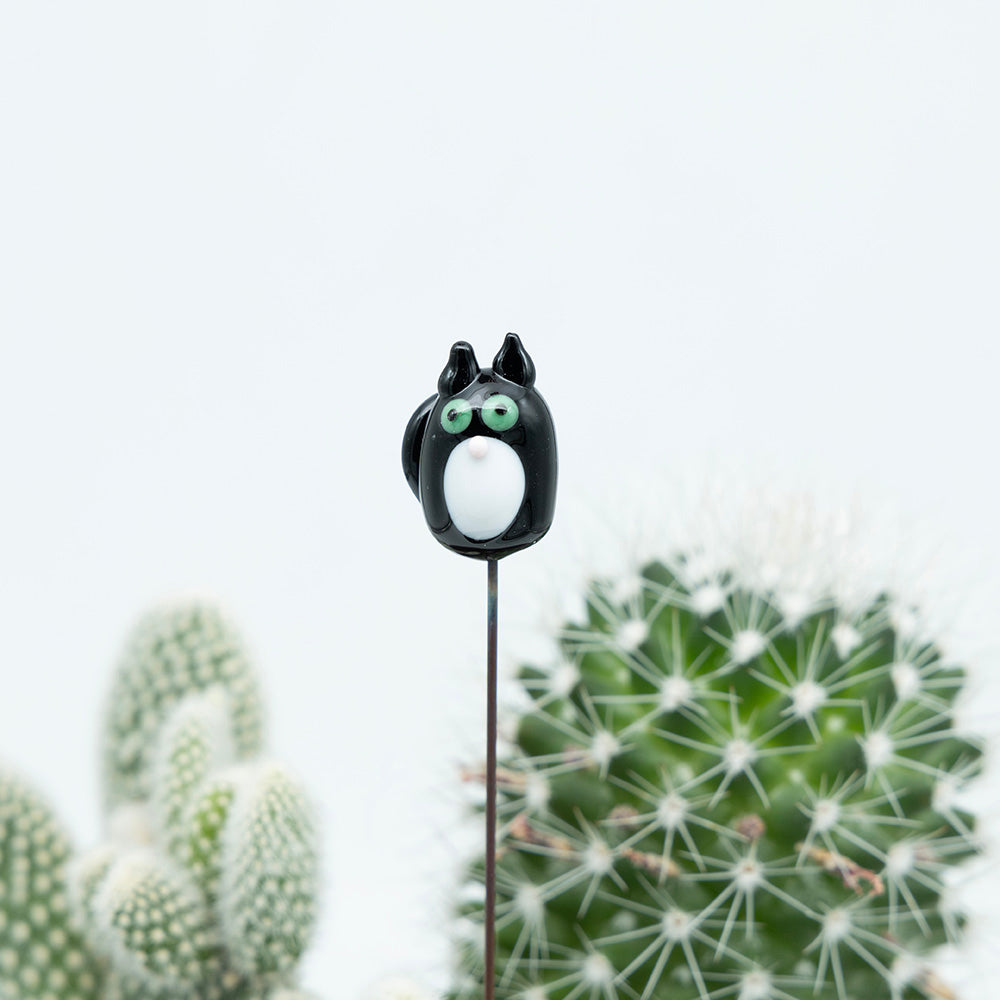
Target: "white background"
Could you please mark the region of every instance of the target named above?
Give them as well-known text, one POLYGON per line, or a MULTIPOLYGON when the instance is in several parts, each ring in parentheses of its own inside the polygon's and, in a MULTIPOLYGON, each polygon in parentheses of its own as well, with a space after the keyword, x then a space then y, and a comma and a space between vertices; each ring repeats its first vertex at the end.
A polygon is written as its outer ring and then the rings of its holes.
MULTIPOLYGON (((335 3, 5 4, 0 12, 0 610, 0 753, 47 789, 82 844, 99 836, 95 755, 100 709, 123 630, 149 601, 190 588, 219 595, 239 619, 257 655, 270 701, 272 745, 309 783, 327 818, 328 907, 304 979, 327 998, 357 997, 383 974, 440 970, 456 766, 479 753, 483 566, 451 555, 432 540, 399 470, 399 441, 410 411, 432 391, 452 340, 469 339, 487 365, 508 328, 522 334, 560 428, 561 516, 546 543, 504 564, 504 596, 556 577, 557 552, 588 547, 575 513, 611 478, 628 495, 648 470, 773 469, 798 486, 833 481, 918 523, 962 566, 951 593, 1000 598, 991 568, 1000 558, 996 434, 1000 8, 991 3, 335 3)), ((982 968, 964 995, 989 995, 982 968)), ((612 524, 631 515, 620 505, 600 513, 612 524)), ((994 640, 995 616, 977 623, 994 640)))

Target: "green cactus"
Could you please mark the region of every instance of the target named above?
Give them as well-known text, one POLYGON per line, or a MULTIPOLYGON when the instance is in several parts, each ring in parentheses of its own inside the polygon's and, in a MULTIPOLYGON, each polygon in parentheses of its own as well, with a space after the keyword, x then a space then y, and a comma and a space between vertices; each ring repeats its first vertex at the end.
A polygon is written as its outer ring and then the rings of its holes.
MULTIPOLYGON (((559 662, 547 668, 524 666, 519 677, 531 700, 517 718, 499 772, 497 996, 544 1000, 627 996, 636 1000, 772 1000, 954 997, 931 969, 933 949, 962 939, 964 919, 945 891, 950 871, 978 852, 973 816, 959 807, 955 796, 980 770, 981 747, 954 729, 953 705, 965 673, 914 628, 914 615, 882 596, 850 609, 831 598, 807 602, 743 583, 735 575, 700 575, 690 559, 649 563, 634 580, 589 584, 584 622, 566 624, 558 634, 559 662)), ((474 894, 463 904, 455 997, 482 995, 482 897, 474 894)), ((471 885, 482 884, 482 861, 471 868, 471 885)))
POLYGON ((198 601, 154 609, 141 620, 130 637, 113 683, 106 722, 104 762, 105 794, 110 807, 127 801, 145 801, 151 793, 151 763, 158 746, 158 734, 173 706, 193 693, 216 687, 224 690, 229 700, 232 740, 239 758, 254 758, 262 749, 262 706, 256 680, 239 636, 215 607, 198 601))
POLYGON ((295 967, 309 941, 315 921, 318 863, 317 833, 311 807, 296 781, 281 766, 261 758, 261 698, 240 639, 215 609, 197 602, 156 610, 142 621, 132 637, 115 680, 106 725, 104 761, 108 810, 108 840, 90 851, 72 858, 67 839, 43 804, 22 785, 0 773, 0 995, 6 1000, 307 1000, 294 983, 295 967))
POLYGON ((95 1000, 102 972, 72 918, 65 888, 65 869, 71 853, 69 838, 45 803, 24 782, 8 773, 0 772, 0 997, 21 1000, 95 1000))

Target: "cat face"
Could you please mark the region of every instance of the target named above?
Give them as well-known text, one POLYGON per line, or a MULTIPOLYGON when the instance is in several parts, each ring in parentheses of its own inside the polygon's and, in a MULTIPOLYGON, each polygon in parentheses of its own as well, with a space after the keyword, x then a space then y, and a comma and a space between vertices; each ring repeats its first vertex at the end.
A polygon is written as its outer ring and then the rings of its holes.
POLYGON ((551 525, 556 487, 556 453, 554 427, 547 405, 534 387, 534 366, 516 335, 509 333, 491 369, 480 369, 471 346, 464 342, 455 343, 438 383, 438 394, 425 402, 412 417, 404 437, 403 462, 408 481, 421 502, 428 526, 442 544, 467 556, 496 559, 534 543, 542 537, 551 525))

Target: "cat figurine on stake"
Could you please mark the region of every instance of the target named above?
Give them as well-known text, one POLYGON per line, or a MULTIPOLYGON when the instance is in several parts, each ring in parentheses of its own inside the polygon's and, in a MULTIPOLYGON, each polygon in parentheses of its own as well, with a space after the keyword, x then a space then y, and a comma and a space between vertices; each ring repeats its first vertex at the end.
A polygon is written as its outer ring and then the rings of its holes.
POLYGON ((508 333, 490 368, 480 369, 471 346, 463 341, 455 343, 439 379, 437 394, 426 399, 408 421, 401 450, 405 478, 422 506, 428 527, 441 544, 463 556, 487 560, 487 699, 486 824, 483 987, 485 1000, 493 1000, 495 993, 495 963, 497 746, 497 607, 499 559, 536 543, 550 528, 554 511, 557 471, 555 433, 550 411, 534 385, 535 367, 517 335, 508 333))
POLYGON ((465 342, 455 343, 438 382, 438 393, 424 401, 409 420, 403 440, 402 461, 407 481, 422 506, 428 527, 441 544, 467 557, 496 560, 534 544, 548 531, 553 518, 557 473, 555 432, 549 408, 534 387, 535 367, 517 335, 509 332, 490 369, 480 369, 471 346, 465 342))

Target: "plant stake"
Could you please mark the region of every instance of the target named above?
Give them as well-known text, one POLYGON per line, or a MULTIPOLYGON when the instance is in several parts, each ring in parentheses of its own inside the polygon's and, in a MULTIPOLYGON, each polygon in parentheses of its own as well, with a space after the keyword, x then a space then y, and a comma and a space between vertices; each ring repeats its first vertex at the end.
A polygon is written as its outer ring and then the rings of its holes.
POLYGON ((484 984, 485 1000, 493 1000, 495 980, 496 810, 498 559, 536 543, 549 529, 553 516, 557 475, 555 433, 549 409, 534 387, 535 367, 516 334, 508 333, 490 368, 479 369, 472 347, 463 340, 454 344, 438 382, 438 392, 424 401, 409 420, 403 439, 402 462, 407 481, 422 506, 428 527, 441 544, 462 555, 487 561, 487 718, 484 984))

